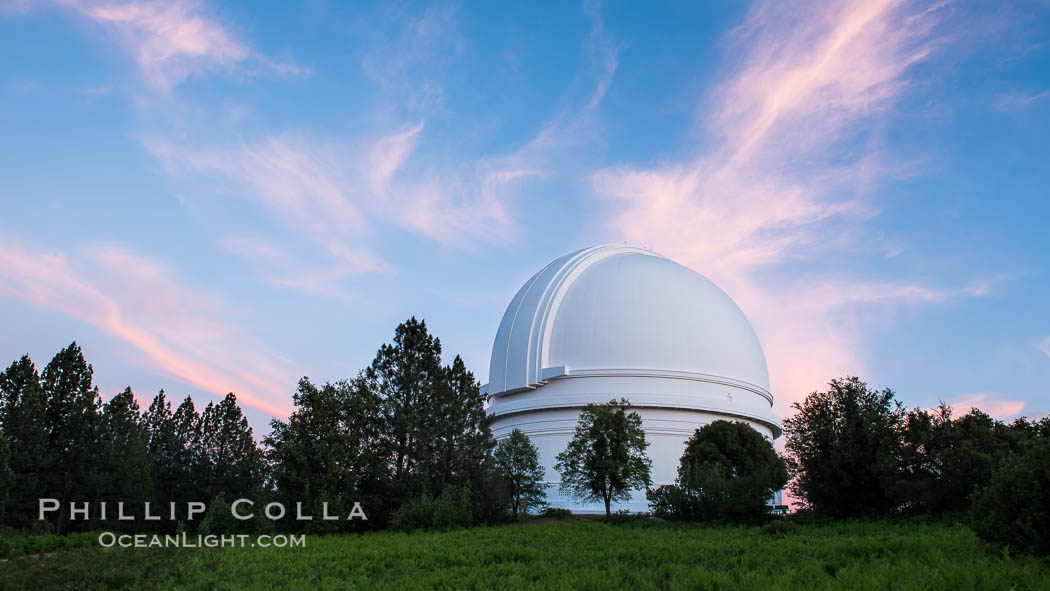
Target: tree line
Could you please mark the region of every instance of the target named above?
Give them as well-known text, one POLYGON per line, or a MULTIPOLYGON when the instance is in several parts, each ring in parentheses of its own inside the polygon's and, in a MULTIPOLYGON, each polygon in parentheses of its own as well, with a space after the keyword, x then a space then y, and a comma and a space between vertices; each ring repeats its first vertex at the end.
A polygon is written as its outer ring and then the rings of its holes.
MULTIPOLYGON (((517 429, 498 443, 492 434, 478 382, 459 357, 443 365, 441 342, 413 317, 396 328, 392 343, 382 345, 371 364, 351 379, 320 384, 301 378, 293 396, 294 410, 286 420, 274 419, 260 446, 232 393, 198 411, 191 397, 175 405, 162 390, 142 412, 130 387, 104 403, 92 381, 92 370, 76 342, 61 350, 40 372, 26 355, 0 373, 0 524, 19 529, 39 527, 38 499, 58 498, 61 510, 48 515, 48 526, 59 532, 104 528, 173 531, 215 527, 241 530, 266 526, 311 531, 349 531, 391 526, 403 529, 462 526, 513 519, 545 506, 544 474, 535 446, 517 429), (94 513, 87 519, 71 519, 69 502, 122 502, 136 509, 147 501, 166 518, 156 521, 112 521, 94 513), (223 520, 231 501, 247 497, 258 506, 279 501, 291 514, 276 522, 223 520), (294 514, 346 516, 356 502, 366 509, 368 520, 295 520, 294 514), (208 516, 191 520, 186 508, 191 501, 209 502, 208 516)), ((975 409, 957 418, 946 404, 932 410, 905 410, 890 390, 874 390, 857 378, 845 378, 793 405, 795 413, 784 421, 785 455, 777 455, 770 441, 743 422, 716 421, 697 430, 687 442, 675 483, 652 489, 642 420, 625 399, 585 406, 570 445, 556 458, 562 489, 578 499, 603 503, 608 516, 613 502, 628 499, 634 490, 645 490, 653 514, 666 519, 755 521, 767 518, 769 497, 787 484, 806 512, 834 518, 973 511, 975 528, 990 539, 1032 547, 1046 547, 1050 521, 1046 491, 1050 485, 1050 419, 1002 423, 975 409)))

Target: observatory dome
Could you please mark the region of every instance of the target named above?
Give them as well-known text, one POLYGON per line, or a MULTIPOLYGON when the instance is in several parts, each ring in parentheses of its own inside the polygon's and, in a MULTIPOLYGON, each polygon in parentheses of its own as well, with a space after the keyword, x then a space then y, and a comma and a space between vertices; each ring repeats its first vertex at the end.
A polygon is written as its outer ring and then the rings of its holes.
MULTIPOLYGON (((673 482, 685 442, 698 427, 720 418, 745 421, 771 439, 781 434, 780 423, 773 410, 767 369, 760 342, 746 317, 729 296, 701 274, 649 250, 619 245, 603 245, 575 251, 550 263, 523 284, 506 309, 493 344, 488 383, 482 388, 492 397, 488 412, 494 416, 493 431, 498 438, 519 427, 539 447, 549 482, 548 499, 552 505, 588 510, 557 493, 558 474, 553 469, 554 457, 565 448, 573 432, 580 408, 586 404, 625 397, 642 417, 650 445, 654 486, 673 482)), ((624 508, 645 511, 644 491, 624 508)))

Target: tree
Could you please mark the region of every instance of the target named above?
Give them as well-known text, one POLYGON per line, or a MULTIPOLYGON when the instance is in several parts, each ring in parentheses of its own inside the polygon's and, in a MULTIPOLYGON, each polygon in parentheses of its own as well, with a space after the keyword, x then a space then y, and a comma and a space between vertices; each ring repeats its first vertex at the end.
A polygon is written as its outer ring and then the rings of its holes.
POLYGON ((754 520, 767 514, 767 503, 774 493, 787 483, 788 476, 784 461, 775 452, 770 441, 746 423, 717 420, 697 430, 688 441, 679 466, 676 484, 671 487, 661 487, 649 496, 655 513, 683 520, 711 520, 726 519, 740 521, 754 520))
POLYGON ((430 404, 444 377, 444 371, 440 364, 441 342, 428 333, 425 323, 413 317, 396 328, 393 344, 382 345, 370 367, 365 370, 359 384, 375 394, 379 405, 379 423, 377 431, 377 446, 391 468, 393 495, 402 501, 422 493, 427 477, 426 468, 433 458, 433 444, 430 440, 439 417, 430 404))
POLYGON ((784 420, 789 470, 793 477, 792 492, 817 512, 839 517, 886 513, 896 508, 894 489, 900 473, 899 459, 901 452, 899 431, 904 419, 904 411, 891 390, 876 391, 854 376, 841 380, 831 380, 828 392, 813 392, 801 403, 792 404, 797 414, 784 420))
POLYGON ((543 482, 545 469, 540 465, 538 449, 520 429, 514 429, 509 435, 498 443, 494 453, 496 469, 510 489, 512 516, 516 520, 520 512, 527 512, 533 508, 540 507, 546 504, 546 488, 543 482))
MULTIPOLYGON (((44 424, 48 434, 49 456, 52 460, 48 471, 43 477, 46 493, 61 502, 55 524, 56 533, 64 533, 67 526, 69 502, 91 500, 94 492, 90 478, 99 468, 100 456, 95 442, 99 427, 101 402, 97 388, 92 385, 93 369, 86 361, 79 346, 74 342, 57 353, 40 374, 44 403, 44 424)), ((77 526, 87 527, 87 522, 79 522, 77 526)))
POLYGON ((1050 437, 1043 435, 1031 442, 1025 452, 1011 457, 995 472, 988 485, 980 489, 973 500, 972 525, 979 536, 986 540, 1043 555, 1050 555, 1050 496, 1046 495, 1050 487, 1050 437))
MULTIPOLYGON (((328 502, 333 513, 341 508, 349 509, 354 501, 360 501, 363 492, 374 491, 378 472, 378 463, 369 443, 373 436, 377 403, 366 389, 358 388, 349 382, 327 383, 319 388, 303 377, 293 398, 296 408, 287 421, 273 420, 271 433, 264 440, 278 497, 287 507, 301 501, 305 507, 321 506, 320 502, 328 502)), ((352 521, 346 524, 358 526, 362 522, 352 521)))
POLYGON ((491 467, 491 451, 495 444, 484 408, 487 398, 480 393, 479 385, 458 356, 450 366, 441 366, 441 341, 429 334, 425 322, 413 317, 396 327, 393 344, 383 344, 372 363, 354 383, 368 390, 377 400, 378 410, 375 446, 392 473, 389 497, 398 505, 427 492, 436 497, 445 486, 471 487, 475 509, 480 509, 485 500, 486 481, 491 467))
POLYGON ((98 469, 91 474, 95 490, 93 499, 122 501, 131 506, 139 506, 151 496, 151 488, 148 453, 148 431, 142 421, 132 390, 129 386, 124 391, 110 399, 103 407, 97 441, 98 469))
POLYGON ((49 496, 47 491, 49 471, 54 460, 45 418, 45 403, 39 375, 27 354, 0 373, 0 423, 8 450, 8 478, 10 482, 3 517, 4 524, 19 528, 27 527, 35 516, 39 498, 49 496))
POLYGON ((480 393, 480 385, 474 377, 473 373, 467 370, 461 358, 458 354, 450 366, 445 366, 441 382, 434 392, 435 396, 430 402, 434 422, 429 455, 432 459, 430 469, 432 490, 441 490, 446 484, 465 485, 475 481, 496 444, 490 428, 490 418, 484 409, 489 397, 480 393))
POLYGON ((610 502, 630 499, 631 491, 649 486, 651 462, 645 453, 648 443, 641 425, 641 417, 635 412, 629 412, 629 402, 625 399, 604 404, 588 404, 582 409, 574 436, 565 450, 557 456, 555 467, 561 475, 561 490, 572 494, 579 501, 603 501, 607 517, 611 514, 610 502))
POLYGON ((252 430, 238 405, 234 393, 228 393, 220 403, 209 403, 200 417, 200 439, 197 448, 198 460, 202 468, 202 473, 206 478, 205 484, 208 500, 222 493, 232 499, 251 498, 260 493, 264 475, 264 466, 260 449, 255 444, 252 430))
POLYGON ((1031 437, 1032 425, 1021 419, 1008 426, 975 408, 962 417, 952 418, 952 408, 942 402, 937 408, 931 411, 917 410, 908 413, 901 432, 903 470, 898 493, 903 506, 908 510, 935 513, 964 510, 971 505, 975 488, 987 485, 997 467, 1014 454, 1020 453, 1023 442, 1031 437))

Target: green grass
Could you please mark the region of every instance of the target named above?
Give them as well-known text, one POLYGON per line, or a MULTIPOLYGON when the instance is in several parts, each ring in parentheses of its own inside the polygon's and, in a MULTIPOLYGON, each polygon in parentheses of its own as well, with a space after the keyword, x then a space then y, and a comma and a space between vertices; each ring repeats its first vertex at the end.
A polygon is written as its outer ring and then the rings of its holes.
POLYGON ((305 548, 283 549, 250 548, 158 550, 73 549, 40 559, 19 558, 0 565, 0 588, 57 588, 89 589, 128 588, 175 589, 575 589, 952 589, 1050 589, 1050 560, 1010 554, 987 547, 964 525, 912 520, 897 522, 800 523, 783 527, 684 526, 657 524, 616 525, 574 521, 521 526, 486 527, 440 533, 373 533, 358 535, 309 537, 305 548))

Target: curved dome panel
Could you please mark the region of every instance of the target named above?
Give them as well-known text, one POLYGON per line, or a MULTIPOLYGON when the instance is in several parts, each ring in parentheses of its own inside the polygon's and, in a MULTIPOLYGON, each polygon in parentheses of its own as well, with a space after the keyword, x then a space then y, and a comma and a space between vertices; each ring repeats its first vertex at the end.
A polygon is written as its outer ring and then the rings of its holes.
POLYGON ((527 281, 514 297, 503 318, 494 343, 487 391, 493 395, 541 386, 547 379, 564 375, 658 375, 687 378, 691 376, 718 379, 756 391, 772 401, 764 355, 751 325, 729 296, 702 275, 650 251, 615 244, 579 250, 554 261, 527 281))
POLYGON ((626 370, 661 370, 722 377, 756 385, 768 391, 768 376, 764 356, 754 331, 741 311, 723 291, 698 273, 665 258, 626 255, 607 258, 593 265, 575 281, 564 297, 554 320, 547 365, 569 367, 571 371, 609 369, 626 370))

